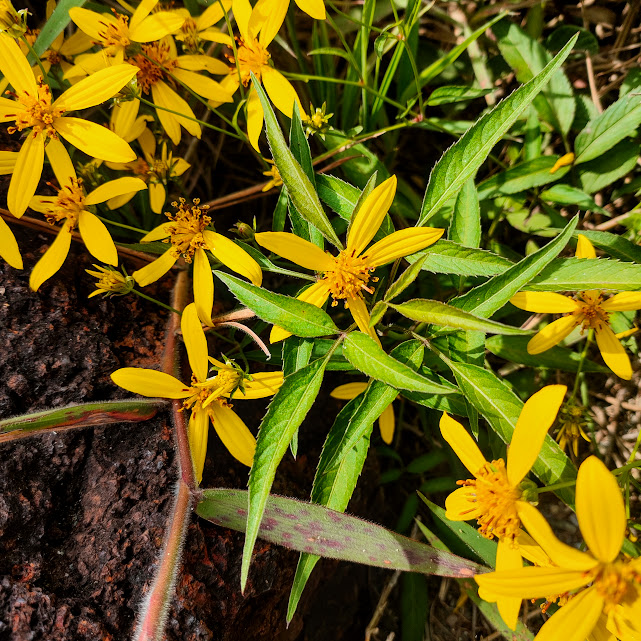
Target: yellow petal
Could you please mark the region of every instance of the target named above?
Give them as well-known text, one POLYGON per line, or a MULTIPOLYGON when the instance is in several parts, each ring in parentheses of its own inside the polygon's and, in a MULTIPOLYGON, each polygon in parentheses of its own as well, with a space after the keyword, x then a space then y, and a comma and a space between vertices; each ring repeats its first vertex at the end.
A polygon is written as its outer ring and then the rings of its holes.
POLYGON ((576 488, 576 511, 580 529, 587 546, 595 557, 603 563, 610 563, 618 556, 623 542, 627 523, 622 495, 616 479, 602 462, 594 456, 590 456, 581 466, 578 473, 576 488))
POLYGON ((565 154, 558 159, 548 173, 552 174, 556 173, 559 169, 565 166, 571 165, 574 161, 575 157, 574 153, 569 152, 565 154))
POLYGON ((262 82, 266 92, 276 108, 289 118, 292 118, 294 105, 297 104, 301 117, 306 115, 294 88, 289 81, 282 74, 272 67, 264 67, 262 71, 262 82))
POLYGON ((167 238, 170 234, 167 230, 166 225, 169 223, 164 223, 156 227, 141 238, 141 242, 151 242, 167 238))
MULTIPOLYGON (((499 541, 497 548, 496 567, 496 571, 511 570, 515 570, 522 567, 522 558, 518 548, 513 548, 511 542, 503 541, 499 541)), ((519 612, 521 604, 521 599, 517 597, 506 597, 504 596, 497 599, 497 605, 500 615, 511 630, 515 630, 517 625, 519 612)))
POLYGON ((248 138, 253 148, 260 153, 258 142, 262 130, 263 122, 263 112, 261 103, 257 93, 252 87, 249 92, 246 105, 248 138))
POLYGON ((251 41, 256 34, 250 34, 249 29, 249 22, 252 11, 252 8, 248 0, 233 0, 232 5, 233 15, 243 40, 247 41, 251 41))
POLYGON ((580 306, 575 300, 561 294, 550 292, 530 292, 524 291, 516 293, 510 300, 511 303, 520 309, 531 312, 542 313, 570 313, 580 308, 580 306))
POLYGON ((390 404, 385 409, 379 417, 379 429, 384 442, 389 445, 392 443, 395 429, 395 419, 392 405, 390 404))
POLYGON ((397 176, 393 175, 376 187, 365 200, 351 223, 347 236, 347 249, 354 251, 356 255, 360 255, 378 231, 393 201, 397 186, 397 176))
POLYGON ((212 4, 205 9, 202 14, 195 19, 199 31, 210 27, 220 21, 226 12, 232 7, 232 0, 222 0, 221 2, 217 2, 212 4))
POLYGON ((0 175, 5 175, 13 173, 18 156, 18 152, 0 150, 0 175))
POLYGON ((111 374, 111 378, 115 384, 131 392, 148 397, 157 397, 175 399, 179 399, 188 398, 193 393, 189 386, 184 385, 181 381, 170 375, 156 370, 139 368, 128 367, 119 369, 111 374))
POLYGON ((222 86, 217 82, 198 73, 177 68, 174 70, 173 74, 179 81, 183 83, 200 96, 221 103, 232 102, 234 97, 222 86))
POLYGON ((158 214, 162 213, 163 208, 166 200, 166 191, 164 185, 161 183, 151 183, 149 186, 149 194, 150 206, 153 212, 158 214))
POLYGON ((127 203, 134 197, 137 192, 128 192, 130 193, 123 194, 110 199, 106 202, 107 206, 110 210, 116 210, 123 206, 127 203))
POLYGON ((613 296, 609 299, 602 303, 601 307, 608 312, 615 311, 632 311, 641 309, 641 292, 622 292, 613 296))
MULTIPOLYGON (((519 550, 522 556, 533 564, 539 566, 548 567, 552 565, 551 559, 529 534, 522 529, 521 529, 518 534, 516 542, 519 550)), ((522 501, 517 501, 517 511, 520 505, 530 505, 522 501)))
POLYGON ((244 393, 239 390, 234 394, 233 398, 246 400, 262 398, 275 394, 282 385, 283 381, 283 371, 277 371, 275 372, 266 372, 256 373, 251 376, 253 380, 244 382, 244 393))
POLYGON ((34 196, 29 203, 29 207, 33 210, 43 214, 50 215, 55 209, 54 205, 56 201, 56 198, 52 196, 34 196))
POLYGON ((368 265, 372 267, 377 267, 383 265, 399 258, 408 256, 436 242, 444 234, 444 229, 440 229, 425 227, 413 227, 394 232, 376 243, 365 252, 364 256, 368 265))
POLYGON ((191 369, 199 382, 206 381, 208 370, 208 353, 207 342, 195 304, 191 303, 184 308, 181 320, 181 330, 187 351, 191 369))
POLYGON ((37 86, 35 78, 25 56, 16 41, 12 38, 5 34, 0 34, 0 71, 18 94, 28 94, 34 98, 37 94, 37 86))
POLYGON ((134 272, 132 275, 136 282, 143 287, 159 279, 168 271, 173 267, 177 259, 169 249, 157 259, 144 267, 134 272))
POLYGON ((604 600, 593 587, 579 593, 550 618, 542 627, 536 637, 536 641, 584 641, 596 625, 603 610, 604 600))
POLYGON ((211 317, 214 299, 214 286, 212 269, 206 254, 202 248, 197 248, 194 256, 193 279, 194 299, 199 318, 205 324, 209 326, 213 325, 211 317))
MULTIPOLYGON (((329 291, 324 281, 321 280, 309 287, 300 294, 297 299, 311 304, 320 308, 325 302, 329 296, 329 291)), ((291 333, 275 325, 270 332, 270 343, 275 343, 284 339, 291 335, 291 333)))
POLYGON ((269 340, 272 345, 283 340, 287 338, 292 335, 289 331, 277 326, 273 326, 270 332, 269 340))
MULTIPOLYGON (((132 29, 137 28, 140 23, 147 18, 147 17, 158 4, 159 0, 141 0, 133 13, 129 22, 129 28, 132 29)), ((120 0, 120 4, 124 6, 129 10, 131 10, 131 6, 126 5, 124 1, 120 0)))
POLYGON ((195 115, 185 100, 182 98, 164 82, 158 81, 152 87, 152 93, 153 101, 159 109, 157 109, 157 115, 163 127, 174 144, 178 145, 181 137, 180 124, 192 135, 199 139, 201 136, 201 127, 195 120, 195 115), (184 115, 185 117, 161 109, 164 108, 184 115))
POLYGON ((360 331, 368 335, 376 341, 379 346, 381 345, 380 340, 374 328, 369 326, 370 320, 370 316, 363 298, 353 298, 349 297, 344 300, 347 306, 360 331))
POLYGON ((34 267, 31 273, 29 283, 31 289, 37 291, 41 285, 58 271, 64 262, 69 252, 71 240, 71 233, 66 224, 59 232, 52 244, 34 267))
POLYGON ((524 405, 519 417, 508 449, 507 462, 507 475, 509 483, 514 487, 518 485, 531 468, 537 458, 548 430, 554 422, 565 396, 568 387, 561 385, 550 385, 543 388, 529 398, 524 405))
POLYGON ((111 129, 119 136, 127 142, 130 142, 139 136, 130 136, 137 119, 139 111, 140 101, 136 99, 125 102, 114 104, 110 120, 111 129))
MULTIPOLYGON (((224 33, 219 29, 214 27, 199 32, 199 39, 226 45, 231 48, 232 46, 232 38, 228 34, 224 33)), ((217 70, 210 72, 217 74, 222 72, 217 70)), ((216 65, 217 69, 221 68, 216 65)))
POLYGON ((221 440, 232 456, 248 467, 252 466, 256 443, 255 439, 244 423, 235 413, 232 409, 215 402, 210 405, 210 410, 214 427, 221 440))
POLYGON ((139 71, 138 67, 128 64, 120 64, 105 68, 81 80, 64 92, 53 104, 57 107, 62 107, 67 111, 72 111, 84 109, 98 105, 108 100, 118 93, 139 71))
POLYGON ((301 10, 314 19, 323 20, 327 17, 323 0, 295 0, 296 4, 301 10))
POLYGON ((93 205, 104 202, 114 197, 142 190, 147 189, 147 185, 142 179, 133 177, 123 177, 102 184, 87 195, 85 201, 85 205, 93 205))
MULTIPOLYGON (((67 38, 65 38, 62 45, 59 49, 59 53, 63 56, 68 56, 70 57, 75 56, 86 51, 92 47, 92 39, 85 33, 81 30, 77 30, 76 32, 67 38)), ((61 65, 64 70, 64 61, 61 65)))
MULTIPOLYGON (((229 65, 220 60, 204 55, 185 55, 177 57, 178 68, 193 71, 199 71, 206 70, 210 73, 216 75, 227 75, 229 72, 229 65)), ((226 94, 231 96, 232 92, 225 88, 223 88, 226 94)), ((218 4, 210 5, 210 8, 218 8, 218 4)), ((203 35, 199 34, 200 38, 203 35)))
POLYGON ((331 397, 342 400, 351 400, 363 392, 368 387, 368 383, 362 382, 353 382, 338 386, 329 393, 331 397))
POLYGON ((206 456, 208 441, 208 434, 210 418, 208 412, 204 410, 201 410, 192 412, 189 422, 188 431, 189 444, 197 482, 201 483, 206 456))
POLYGON ((451 418, 447 413, 443 413, 439 424, 441 433, 445 440, 452 448, 465 467, 469 470, 472 475, 476 475, 486 463, 485 459, 474 440, 461 424, 457 421, 451 418))
POLYGON ((579 325, 580 321, 575 315, 568 315, 554 321, 548 325, 539 332, 528 342, 527 348, 528 354, 538 354, 543 352, 558 344, 572 332, 574 328, 579 325))
POLYGON ((78 221, 79 231, 86 246, 89 252, 100 261, 104 263, 116 266, 118 263, 118 256, 116 248, 107 228, 95 215, 87 211, 82 211, 79 216, 78 221))
POLYGON ((254 235, 256 242, 270 251, 294 263, 311 270, 321 272, 332 270, 336 265, 334 259, 316 245, 293 234, 285 232, 265 232, 254 235))
MULTIPOLYGON (((22 104, 15 100, 10 100, 6 98, 0 97, 0 122, 6 122, 15 120, 17 113, 23 113, 27 110, 22 104)), ((2 87, 2 83, 0 83, 0 90, 3 91, 2 87)))
POLYGON ((55 120, 55 130, 70 143, 88 155, 98 159, 114 162, 129 162, 136 159, 136 155, 129 145, 125 141, 110 130, 93 122, 78 118, 62 117, 55 120))
POLYGON ((74 7, 69 10, 69 16, 78 27, 94 41, 100 42, 104 41, 102 35, 108 26, 118 27, 118 20, 109 13, 99 13, 82 8, 74 7))
POLYGON ((180 176, 191 167, 190 163, 186 162, 183 158, 175 158, 171 167, 171 175, 176 177, 180 176))
POLYGON ((578 258, 596 258, 596 254, 595 249, 591 242, 588 238, 581 234, 578 235, 577 247, 575 255, 578 258))
MULTIPOLYGON (((281 0, 259 0, 254 7, 249 23, 249 30, 257 32, 260 31, 259 40, 260 44, 264 47, 268 47, 280 29, 286 16, 289 2, 281 0)), ((291 117, 291 113, 287 114, 291 117)))
POLYGON ((618 376, 625 380, 630 380, 632 375, 632 370, 630 360, 618 338, 617 339, 610 327, 604 323, 599 323, 595 329, 595 333, 596 341, 604 361, 609 368, 618 376))
POLYGON ((41 176, 44 162, 44 142, 43 135, 32 131, 25 140, 18 154, 13 174, 9 186, 7 197, 7 206, 10 212, 18 218, 22 216, 35 192, 41 176))
POLYGON ((249 279, 254 285, 259 286, 262 284, 262 270, 256 261, 244 250, 229 239, 217 233, 206 230, 203 234, 209 249, 216 259, 234 271, 249 279))
POLYGON ((136 42, 149 42, 158 40, 180 29, 186 19, 174 12, 162 11, 149 16, 136 25, 132 23, 130 31, 130 39, 136 42))
POLYGON ((76 172, 68 152, 60 140, 54 139, 50 139, 45 148, 46 154, 58 182, 62 186, 71 184, 73 179, 77 179, 76 172))
POLYGON ((467 487, 462 487, 449 494, 445 501, 446 518, 453 521, 463 521, 477 518, 480 514, 475 498, 475 492, 473 488, 467 487))
POLYGON ((23 263, 17 242, 13 233, 5 221, 0 216, 0 256, 11 266, 17 269, 23 269, 23 263))

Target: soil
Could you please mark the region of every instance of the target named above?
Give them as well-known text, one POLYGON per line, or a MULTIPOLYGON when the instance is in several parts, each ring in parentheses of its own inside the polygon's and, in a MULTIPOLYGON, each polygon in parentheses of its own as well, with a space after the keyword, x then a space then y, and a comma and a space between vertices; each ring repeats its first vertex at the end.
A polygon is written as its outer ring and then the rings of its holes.
MULTIPOLYGON (((34 436, 3 444, 0 468, 0 641, 113 641, 131 638, 138 606, 151 581, 172 501, 172 488, 177 474, 170 415, 162 413, 148 421, 34 436)), ((84 271, 92 263, 83 248, 75 244, 62 270, 35 293, 28 289, 28 274, 53 237, 13 226, 24 256, 25 271, 16 271, 0 261, 0 418, 68 404, 130 396, 110 382, 109 373, 122 366, 158 367, 162 353, 168 312, 138 297, 86 299, 94 286, 84 271)), ((244 536, 194 518, 188 532, 183 562, 167 624, 166 641, 275 639, 282 640, 349 639, 362 636, 377 599, 375 592, 390 574, 343 563, 321 561, 308 586, 297 615, 288 630, 285 625, 286 607, 298 554, 258 541, 246 593, 241 596, 239 576, 244 536)), ((296 461, 289 454, 280 466, 274 492, 304 498, 308 496, 318 455, 333 413, 311 413, 301 430, 300 455, 296 461)), ((232 458, 212 434, 203 486, 246 487, 247 470, 232 458)), ((371 456, 349 510, 376 519, 377 470, 371 456)), ((236 406, 250 427, 256 428, 265 409, 264 401, 254 401, 236 406)), ((145 292, 168 303, 170 276, 145 292)))

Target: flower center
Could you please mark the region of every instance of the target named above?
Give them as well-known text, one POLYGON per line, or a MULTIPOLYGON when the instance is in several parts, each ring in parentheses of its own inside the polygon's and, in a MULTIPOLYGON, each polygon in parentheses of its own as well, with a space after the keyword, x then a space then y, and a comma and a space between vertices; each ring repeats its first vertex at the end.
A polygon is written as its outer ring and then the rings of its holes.
POLYGON ((204 409, 213 402, 216 402, 222 406, 232 407, 228 400, 222 397, 232 393, 238 386, 241 376, 238 371, 232 368, 226 368, 218 371, 217 375, 201 383, 192 376, 192 384, 191 389, 194 394, 183 402, 183 408, 198 411, 204 409))
POLYGON ((626 600, 632 600, 636 599, 641 581, 641 573, 637 564, 631 564, 628 559, 602 565, 594 581, 597 592, 605 601, 604 610, 606 614, 620 604, 625 604, 626 600))
POLYGON ((176 39, 182 41, 185 53, 193 54, 204 53, 200 45, 200 39, 198 35, 198 31, 196 21, 191 17, 186 19, 181 28, 181 33, 176 36, 176 39))
POLYGON ((195 251, 200 248, 206 249, 208 246, 203 236, 203 232, 211 222, 211 217, 205 214, 209 207, 204 205, 199 207, 200 199, 193 199, 193 205, 187 205, 185 198, 180 198, 180 202, 173 202, 172 206, 178 208, 174 214, 168 212, 164 214, 172 221, 164 226, 171 238, 166 242, 171 242, 175 256, 182 255, 187 262, 191 262, 195 251))
MULTIPOLYGON (((253 72, 256 77, 260 81, 262 77, 262 68, 268 65, 268 62, 271 57, 267 50, 255 38, 252 42, 247 42, 241 39, 237 39, 238 43, 237 51, 238 61, 237 61, 241 79, 244 86, 248 86, 251 79, 250 72, 253 72)), ((227 56, 231 63, 235 63, 233 56, 227 56)))
POLYGON ((58 192, 58 196, 53 200, 52 206, 52 210, 45 215, 48 223, 53 224, 60 223, 65 218, 70 231, 76 227, 79 215, 85 208, 84 204, 85 194, 82 185, 82 179, 71 178, 71 184, 63 186, 58 192))
POLYGON ((37 96, 33 96, 28 93, 21 93, 16 96, 18 100, 27 110, 13 114, 7 114, 7 118, 15 118, 15 125, 8 128, 10 134, 32 127, 36 134, 42 134, 57 139, 57 134, 54 127, 54 123, 66 110, 62 107, 54 107, 52 103, 52 97, 50 88, 40 76, 37 82, 37 96))
POLYGON ((128 20, 128 16, 120 14, 114 11, 114 15, 118 21, 115 25, 110 23, 100 21, 101 29, 97 32, 101 39, 103 46, 115 48, 127 48, 131 43, 129 33, 128 20))
POLYGON ((580 309, 576 313, 582 320, 582 329, 595 329, 599 326, 608 323, 609 319, 609 314, 602 308, 603 294, 599 292, 586 291, 579 294, 583 302, 580 309))
POLYGON ((490 539, 495 536, 500 540, 507 540, 514 543, 520 531, 520 520, 517 513, 516 504, 521 495, 520 491, 509 483, 503 458, 484 465, 477 473, 475 479, 457 481, 458 485, 474 488, 471 500, 480 514, 478 518, 479 532, 485 537, 490 539))
POLYGON ((357 298, 362 296, 362 290, 373 293, 372 289, 367 287, 372 269, 365 262, 366 257, 360 257, 354 256, 354 250, 344 250, 334 259, 336 266, 334 269, 325 272, 323 278, 331 294, 334 299, 333 306, 337 304, 338 299, 357 298))
POLYGON ((142 53, 137 54, 127 61, 140 68, 137 74, 137 81, 141 89, 145 93, 149 93, 153 85, 167 77, 174 70, 177 65, 177 60, 172 56, 169 44, 165 43, 157 42, 142 46, 142 53))

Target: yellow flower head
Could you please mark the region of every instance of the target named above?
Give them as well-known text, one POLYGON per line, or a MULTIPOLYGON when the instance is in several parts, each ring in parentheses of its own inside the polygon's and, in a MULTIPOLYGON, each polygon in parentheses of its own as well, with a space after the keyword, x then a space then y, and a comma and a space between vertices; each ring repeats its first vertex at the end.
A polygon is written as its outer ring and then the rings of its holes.
POLYGON ((279 171, 273 161, 268 160, 267 162, 271 164, 270 169, 266 171, 262 172, 264 176, 271 178, 265 185, 262 189, 263 193, 273 188, 282 186, 283 182, 279 171))
POLYGON ((27 30, 27 17, 28 11, 24 9, 17 11, 9 0, 0 0, 0 33, 6 33, 13 38, 17 38, 23 35, 27 30))
MULTIPOLYGON (((620 311, 632 311, 641 309, 641 292, 622 292, 607 299, 602 291, 591 290, 582 292, 573 298, 553 292, 520 292, 511 298, 510 302, 517 307, 530 312, 547 313, 563 313, 563 317, 549 324, 529 341, 527 349, 530 354, 542 353, 562 341, 577 327, 594 330, 598 347, 606 364, 615 374, 624 379, 629 380, 632 374, 630 360, 619 340, 610 327, 610 313, 620 311)), ((596 259, 596 254, 593 246, 585 236, 579 235, 576 257, 582 259, 596 259)))
POLYGON ((306 136, 315 135, 319 135, 324 140, 325 133, 330 129, 329 120, 333 115, 333 113, 326 114, 326 103, 323 103, 322 107, 314 109, 312 104, 310 104, 310 115, 307 115, 303 118, 302 123, 305 128, 306 136))
POLYGON ((626 527, 626 517, 622 495, 615 478, 600 460, 591 455, 580 467, 576 487, 576 513, 580 528, 589 552, 582 552, 561 542, 555 537, 546 521, 535 508, 528 506, 521 514, 524 524, 534 539, 549 556, 552 565, 547 567, 521 567, 475 576, 481 589, 495 595, 519 600, 545 598, 550 594, 567 594, 571 597, 543 626, 536 637, 536 641, 583 641, 591 635, 600 638, 638 639, 641 635, 641 558, 632 559, 620 554, 626 527))
MULTIPOLYGON (((391 176, 371 192, 354 217, 347 235, 347 247, 336 256, 332 256, 310 242, 290 233, 280 232, 268 232, 256 234, 256 242, 267 249, 305 268, 323 273, 318 282, 303 292, 298 298, 320 307, 331 294, 335 305, 338 300, 343 300, 353 316, 361 331, 378 340, 375 332, 369 325, 369 315, 363 297, 363 292, 370 292, 371 271, 401 257, 408 256, 436 242, 445 230, 426 227, 413 227, 395 232, 367 248, 381 225, 393 201, 396 189, 396 176, 391 176)), ((290 335, 284 330, 275 327, 270 338, 273 343, 290 335)))
POLYGON ((102 294, 106 297, 127 295, 134 289, 134 278, 118 271, 109 266, 105 267, 93 264, 95 270, 85 270, 89 275, 93 276, 97 279, 96 286, 97 289, 89 295, 89 298, 102 294))
POLYGON ((566 406, 562 407, 559 413, 559 428, 556 439, 562 450, 566 451, 566 447, 571 451, 575 458, 578 456, 578 449, 579 441, 582 437, 585 441, 590 442, 590 439, 585 430, 587 423, 585 417, 586 412, 585 408, 579 405, 573 403, 566 406))
POLYGON ((283 372, 263 372, 248 376, 230 363, 225 364, 208 357, 207 342, 194 304, 190 304, 183 312, 181 323, 182 332, 192 372, 191 384, 184 384, 173 376, 155 370, 135 368, 121 368, 110 376, 116 384, 134 393, 149 397, 162 397, 183 400, 183 408, 191 412, 189 422, 189 440, 197 481, 201 481, 206 456, 209 421, 231 454, 244 465, 251 466, 255 449, 255 439, 244 423, 233 410, 231 400, 262 398, 273 395, 283 383, 283 372), (217 373, 212 377, 208 377, 209 361, 213 362, 217 373))
POLYGON ((191 54, 205 54, 204 44, 208 42, 214 42, 231 46, 232 42, 230 36, 213 25, 219 22, 230 8, 232 4, 231 0, 222 0, 211 4, 198 16, 192 17, 186 9, 179 9, 175 12, 184 17, 185 21, 179 32, 175 34, 175 38, 182 43, 183 52, 191 54))

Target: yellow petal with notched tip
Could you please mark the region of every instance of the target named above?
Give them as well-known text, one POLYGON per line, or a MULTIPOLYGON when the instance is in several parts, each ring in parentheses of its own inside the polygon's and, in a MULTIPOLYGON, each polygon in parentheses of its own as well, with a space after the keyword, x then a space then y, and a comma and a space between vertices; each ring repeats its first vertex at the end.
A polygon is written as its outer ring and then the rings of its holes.
POLYGON ((314 19, 323 20, 327 17, 323 0, 295 0, 296 4, 301 10, 314 19))
POLYGON ((449 520, 458 521, 463 521, 477 518, 480 514, 475 499, 475 492, 474 488, 466 487, 462 487, 449 494, 445 501, 446 516, 449 520))
POLYGON ((166 191, 164 185, 161 183, 151 183, 149 186, 149 193, 150 207, 154 213, 161 214, 166 200, 166 191))
POLYGON ((229 239, 215 232, 205 230, 203 234, 209 249, 216 259, 232 270, 249 279, 254 285, 259 286, 262 284, 262 270, 256 261, 244 250, 229 239))
POLYGON ((157 259, 148 265, 134 272, 132 275, 136 282, 143 287, 159 279, 168 271, 173 267, 177 259, 173 254, 171 249, 163 254, 157 259))
POLYGON ((292 118, 294 105, 297 104, 301 117, 305 116, 305 112, 294 88, 289 81, 282 74, 272 67, 264 67, 262 70, 262 82, 266 92, 274 105, 278 109, 289 118, 292 118))
POLYGON ((319 272, 334 270, 337 264, 331 256, 314 244, 291 233, 283 232, 265 232, 254 235, 256 242, 270 251, 302 267, 319 272))
POLYGON ((615 477, 599 459, 591 455, 579 468, 576 487, 576 513, 582 535, 591 553, 602 563, 611 563, 618 555, 623 544, 627 522, 623 498, 615 477))
POLYGON ((621 343, 607 324, 599 324, 595 329, 596 342, 605 363, 616 375, 626 380, 630 380, 632 375, 632 370, 630 360, 621 343))
POLYGON ((397 176, 393 175, 376 187, 364 201, 355 217, 352 221, 347 236, 347 249, 355 252, 355 255, 360 255, 378 231, 393 201, 397 186, 397 176))
POLYGON ((578 235, 577 247, 575 255, 578 258, 596 258, 596 253, 594 247, 587 237, 581 234, 578 235))
MULTIPOLYGON (((309 287, 298 296, 297 299, 311 304, 320 308, 325 302, 329 296, 329 291, 325 282, 321 280, 309 287)), ((272 344, 283 340, 291 335, 291 333, 280 327, 274 326, 271 331, 269 340, 272 344)))
POLYGON ((0 217, 0 256, 11 266, 17 269, 23 269, 23 263, 17 242, 13 233, 5 221, 0 217))
POLYGON ((144 43, 158 40, 176 31, 181 28, 185 20, 185 18, 173 12, 162 11, 153 14, 147 17, 137 25, 130 28, 130 37, 132 41, 144 43))
POLYGON ((207 342, 195 304, 191 303, 184 308, 181 320, 181 329, 192 371, 199 382, 206 381, 208 370, 208 353, 207 342))
POLYGON ((81 110, 98 105, 110 99, 120 91, 139 71, 138 67, 128 64, 119 64, 100 70, 81 80, 67 90, 55 101, 54 106, 63 108, 67 111, 81 110))
POLYGON ((259 41, 262 46, 266 48, 273 40, 282 26, 288 10, 289 2, 280 0, 259 0, 254 7, 249 22, 249 31, 259 33, 259 41))
POLYGON ((248 467, 252 466, 256 443, 255 439, 242 420, 229 407, 223 406, 215 402, 210 405, 210 412, 212 416, 212 422, 217 433, 221 440, 232 456, 248 467))
POLYGON ((114 266, 118 265, 118 257, 116 248, 107 228, 95 215, 87 211, 83 211, 79 214, 78 221, 79 231, 88 250, 92 255, 102 262, 114 266))
POLYGON ((35 266, 32 271, 30 276, 29 285, 32 290, 37 291, 41 285, 58 271, 64 262, 68 254, 70 247, 72 234, 66 225, 60 229, 57 236, 51 245, 35 266))
POLYGON ((18 154, 12 177, 9 186, 7 197, 7 206, 10 212, 18 218, 22 216, 35 192, 41 176, 44 162, 44 142, 43 135, 32 131, 25 140, 18 154))
POLYGON ((263 110, 257 93, 252 86, 248 93, 246 106, 247 118, 247 133, 250 143, 254 149, 260 153, 258 141, 262 130, 263 122, 263 110))
POLYGON ((580 306, 575 300, 561 294, 550 292, 529 292, 523 291, 516 294, 509 299, 512 304, 520 309, 530 312, 543 313, 570 313, 580 308, 580 306))
POLYGON ((210 418, 208 412, 204 410, 193 411, 190 417, 188 428, 188 439, 197 482, 201 483, 206 456, 208 441, 208 434, 210 418))
POLYGON ((451 418, 447 413, 443 413, 439 425, 442 436, 452 448, 459 459, 472 475, 476 475, 485 464, 486 460, 474 440, 461 424, 457 421, 451 418))
POLYGON ((45 148, 46 154, 58 182, 62 186, 70 184, 73 181, 70 179, 77 179, 76 172, 68 152, 60 140, 50 139, 45 148))
POLYGON ((0 71, 18 94, 28 94, 32 97, 37 96, 37 86, 34 74, 25 56, 16 41, 12 38, 5 34, 0 34, 0 71))
POLYGON ((222 86, 217 82, 200 74, 186 70, 177 68, 173 71, 173 75, 198 95, 208 99, 219 103, 232 102, 233 100, 232 95, 222 86))
POLYGON ((632 311, 641 309, 641 292, 622 292, 613 296, 601 304, 601 307, 608 312, 615 311, 632 311))
POLYGON ((93 205, 104 202, 112 198, 125 194, 142 190, 147 189, 147 185, 142 179, 133 177, 122 177, 102 184, 87 195, 85 201, 85 205, 93 205))
POLYGON ((129 162, 136 159, 136 155, 129 145, 125 141, 110 130, 93 122, 84 119, 67 117, 62 117, 55 120, 55 129, 67 141, 88 155, 98 159, 113 162, 129 162))
POLYGON ((519 416, 508 450, 507 461, 507 475, 509 483, 515 488, 529 471, 537 458, 548 430, 554 422, 565 396, 568 387, 561 385, 550 385, 543 388, 531 396, 524 405, 519 416))
POLYGON ((195 120, 195 115, 185 100, 182 98, 164 82, 160 81, 151 86, 153 101, 159 109, 156 112, 163 127, 176 146, 179 144, 181 136, 180 127, 181 125, 192 135, 199 139, 201 136, 201 127, 195 120), (163 107, 182 115, 171 113, 162 109, 163 107))
POLYGON ((595 627, 603 611, 604 601, 595 588, 591 587, 579 593, 550 618, 539 631, 536 637, 537 641, 584 641, 595 627))
POLYGON ((148 397, 155 397, 175 399, 181 399, 189 397, 193 393, 190 388, 174 377, 166 373, 150 369, 128 367, 119 369, 111 374, 111 378, 115 384, 131 392, 148 397))
POLYGON ((580 320, 574 315, 568 315, 554 321, 548 325, 539 332, 528 342, 527 348, 528 354, 538 354, 543 352, 558 344, 572 332, 574 328, 580 324, 580 320))
POLYGON ((68 12, 71 19, 78 27, 94 41, 100 42, 104 41, 102 35, 108 26, 118 27, 118 20, 109 13, 98 13, 87 9, 76 7, 72 7, 68 12))
POLYGON ((140 242, 151 242, 161 240, 168 237, 170 234, 167 228, 168 222, 162 224, 158 226, 153 229, 140 239, 140 242))
POLYGON ((243 40, 247 41, 251 41, 256 34, 249 32, 249 22, 252 12, 252 7, 248 0, 233 0, 232 5, 232 9, 236 23, 243 40))
POLYGON ((235 400, 241 399, 246 400, 263 398, 274 395, 282 385, 283 381, 283 371, 277 371, 275 372, 264 372, 252 374, 252 381, 244 381, 244 393, 238 390, 234 393, 233 398, 235 400))
POLYGON ((202 248, 197 248, 194 256, 193 279, 194 299, 199 318, 205 324, 209 326, 213 325, 211 317, 214 299, 214 286, 212 269, 206 254, 202 248))
POLYGON ((338 386, 329 393, 331 397, 342 400, 351 400, 363 392, 368 387, 368 383, 362 382, 353 382, 338 386))
MULTIPOLYGON (((184 55, 177 58, 178 68, 183 70, 196 71, 206 70, 210 73, 217 75, 227 75, 229 72, 229 66, 222 61, 208 56, 200 55, 184 55)), ((223 89, 226 94, 232 94, 227 89, 223 89)))
POLYGON ((379 417, 379 429, 384 442, 389 445, 392 443, 395 429, 395 419, 392 405, 390 404, 385 409, 379 417))
POLYGON ((372 267, 377 267, 383 265, 399 258, 408 256, 436 242, 444 234, 444 229, 440 229, 425 227, 413 227, 394 232, 376 243, 365 252, 366 260, 367 264, 372 267))
POLYGON ((370 316, 363 298, 349 298, 348 296, 345 300, 347 306, 360 331, 368 335, 375 340, 378 345, 381 346, 380 340, 374 328, 369 326, 370 320, 370 316))
POLYGON ((201 15, 195 18, 198 31, 208 28, 220 21, 226 12, 232 7, 232 0, 222 0, 214 3, 209 6, 203 11, 201 15))
MULTIPOLYGON (((497 546, 496 567, 496 571, 509 570, 515 570, 523 566, 521 555, 518 548, 512 547, 512 543, 507 541, 499 541, 497 546)), ((515 597, 508 597, 502 596, 497 599, 497 606, 502 618, 511 630, 515 630, 517 625, 519 612, 522 599, 515 597)))

